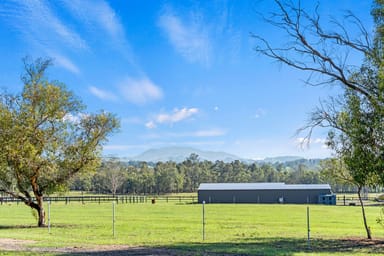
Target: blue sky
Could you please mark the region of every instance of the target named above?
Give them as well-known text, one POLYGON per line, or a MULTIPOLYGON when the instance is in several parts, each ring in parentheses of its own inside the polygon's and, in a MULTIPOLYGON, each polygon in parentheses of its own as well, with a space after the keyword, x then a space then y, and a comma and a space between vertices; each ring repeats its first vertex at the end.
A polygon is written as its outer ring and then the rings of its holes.
MULTIPOLYGON (((22 58, 27 55, 34 57, 52 57, 55 65, 49 71, 49 77, 63 82, 81 98, 91 112, 103 110, 115 113, 121 120, 121 130, 111 137, 104 149, 104 154, 124 157, 136 155, 148 149, 171 146, 185 146, 206 150, 223 151, 243 157, 258 159, 271 156, 296 155, 313 158, 330 156, 331 152, 323 146, 327 130, 317 129, 308 148, 301 148, 299 142, 305 134, 295 136, 296 130, 304 125, 310 113, 321 100, 338 93, 338 88, 306 86, 303 81, 308 78, 308 74, 291 69, 257 54, 253 49, 257 43, 249 34, 254 33, 267 37, 274 45, 283 45, 286 39, 277 31, 263 23, 257 13, 265 13, 275 10, 274 1, 244 0, 239 1, 135 0, 126 1, 78 0, 35 1, 31 0, 3 0, 0 4, 0 48, 2 59, 0 63, 0 87, 12 92, 21 92, 22 58)), ((350 0, 322 0, 319 9, 322 18, 339 17, 347 10, 354 12, 371 32, 370 1, 350 0)), ((306 10, 313 10, 317 1, 302 1, 306 10)))

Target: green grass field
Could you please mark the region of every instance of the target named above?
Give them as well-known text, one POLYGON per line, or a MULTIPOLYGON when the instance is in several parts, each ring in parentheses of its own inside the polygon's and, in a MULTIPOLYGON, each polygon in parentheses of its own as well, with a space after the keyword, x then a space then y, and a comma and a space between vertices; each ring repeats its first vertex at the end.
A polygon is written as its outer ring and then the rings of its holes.
MULTIPOLYGON (((84 255, 78 251, 101 248, 119 248, 135 247, 146 248, 165 248, 177 253, 172 255, 330 255, 380 255, 384 253, 384 228, 375 222, 379 215, 381 207, 367 207, 368 220, 375 239, 372 243, 360 239, 365 239, 360 207, 310 205, 311 248, 308 250, 307 235, 306 205, 271 205, 249 204, 205 204, 206 225, 204 242, 202 234, 202 205, 169 203, 162 202, 154 204, 115 204, 115 236, 113 236, 112 203, 71 203, 67 205, 63 203, 52 203, 50 212, 51 220, 51 229, 35 228, 36 221, 30 209, 23 205, 11 204, 0 205, 0 239, 11 239, 33 241, 24 245, 16 252, 0 251, 0 255, 21 254, 23 250, 24 255, 84 255), (58 248, 77 248, 77 253, 55 252, 58 248), (26 252, 29 247, 33 252, 26 252)), ((48 204, 46 208, 48 218, 48 204)))

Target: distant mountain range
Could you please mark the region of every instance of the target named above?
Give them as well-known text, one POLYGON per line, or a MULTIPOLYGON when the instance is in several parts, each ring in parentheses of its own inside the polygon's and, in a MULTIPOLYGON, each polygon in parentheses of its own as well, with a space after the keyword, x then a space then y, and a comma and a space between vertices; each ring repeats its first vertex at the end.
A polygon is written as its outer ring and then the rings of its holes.
POLYGON ((235 155, 223 152, 205 151, 187 147, 163 147, 165 148, 151 149, 144 152, 139 155, 132 157, 127 158, 132 161, 161 162, 171 161, 179 163, 183 161, 189 157, 193 153, 198 155, 200 160, 217 161, 217 160, 227 162, 231 162, 235 160, 241 160, 241 158, 235 155))
MULTIPOLYGON (((150 149, 136 156, 127 158, 124 160, 133 161, 137 161, 154 162, 152 163, 161 162, 171 161, 179 163, 183 161, 189 157, 193 153, 199 155, 199 160, 203 161, 206 160, 214 162, 218 160, 218 161, 231 162, 238 160, 249 163, 255 162, 262 163, 269 163, 274 164, 292 162, 297 162, 308 161, 302 157, 296 156, 291 156, 271 157, 260 160, 247 159, 231 154, 224 152, 206 151, 188 147, 163 147, 165 148, 150 149)), ((318 162, 319 158, 315 160, 310 160, 313 161, 318 162)))
POLYGON ((280 156, 278 157, 268 157, 262 160, 261 161, 261 162, 272 163, 282 163, 295 161, 305 159, 305 158, 297 156, 280 156))

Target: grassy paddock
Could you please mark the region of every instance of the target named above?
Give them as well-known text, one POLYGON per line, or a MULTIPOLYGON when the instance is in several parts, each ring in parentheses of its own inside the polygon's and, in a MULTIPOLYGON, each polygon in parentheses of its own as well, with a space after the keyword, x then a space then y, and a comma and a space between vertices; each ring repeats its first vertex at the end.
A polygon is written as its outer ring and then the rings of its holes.
MULTIPOLYGON (((50 234, 47 229, 35 228, 36 222, 30 209, 21 204, 5 204, 0 206, 0 238, 7 238, 36 241, 27 246, 43 248, 53 248, 74 247, 93 248, 98 246, 119 245, 124 245, 154 248, 166 248, 177 249, 181 253, 186 252, 206 255, 210 252, 258 255, 298 255, 310 253, 320 254, 363 255, 368 253, 380 255, 384 252, 384 246, 380 240, 362 247, 355 238, 365 238, 360 207, 310 205, 311 243, 311 251, 307 246, 307 234, 306 205, 273 205, 251 204, 205 204, 206 228, 206 239, 202 241, 202 205, 194 204, 161 203, 151 204, 115 204, 115 237, 113 237, 112 214, 112 203, 99 203, 73 203, 66 205, 62 203, 52 203, 50 212, 51 218, 50 234)), ((381 209, 377 207, 366 207, 368 221, 374 236, 384 241, 384 228, 376 223, 376 219, 379 215, 381 209)), ((48 216, 48 205, 46 207, 48 216)))

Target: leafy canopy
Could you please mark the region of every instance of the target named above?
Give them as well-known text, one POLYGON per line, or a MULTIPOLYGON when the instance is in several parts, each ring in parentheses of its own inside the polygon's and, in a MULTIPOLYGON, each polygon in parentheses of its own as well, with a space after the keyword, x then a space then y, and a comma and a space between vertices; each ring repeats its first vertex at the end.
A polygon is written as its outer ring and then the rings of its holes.
POLYGON ((106 140, 108 135, 115 131, 119 127, 119 122, 112 114, 104 112, 94 114, 84 113, 85 107, 79 99, 60 82, 48 80, 45 75, 47 69, 51 64, 51 60, 38 59, 32 63, 25 59, 25 74, 21 77, 25 87, 20 94, 14 95, 4 92, 0 96, 0 190, 18 197, 26 202, 31 200, 30 190, 37 196, 55 191, 66 185, 67 180, 77 173, 93 170, 100 162, 101 147, 106 140))

